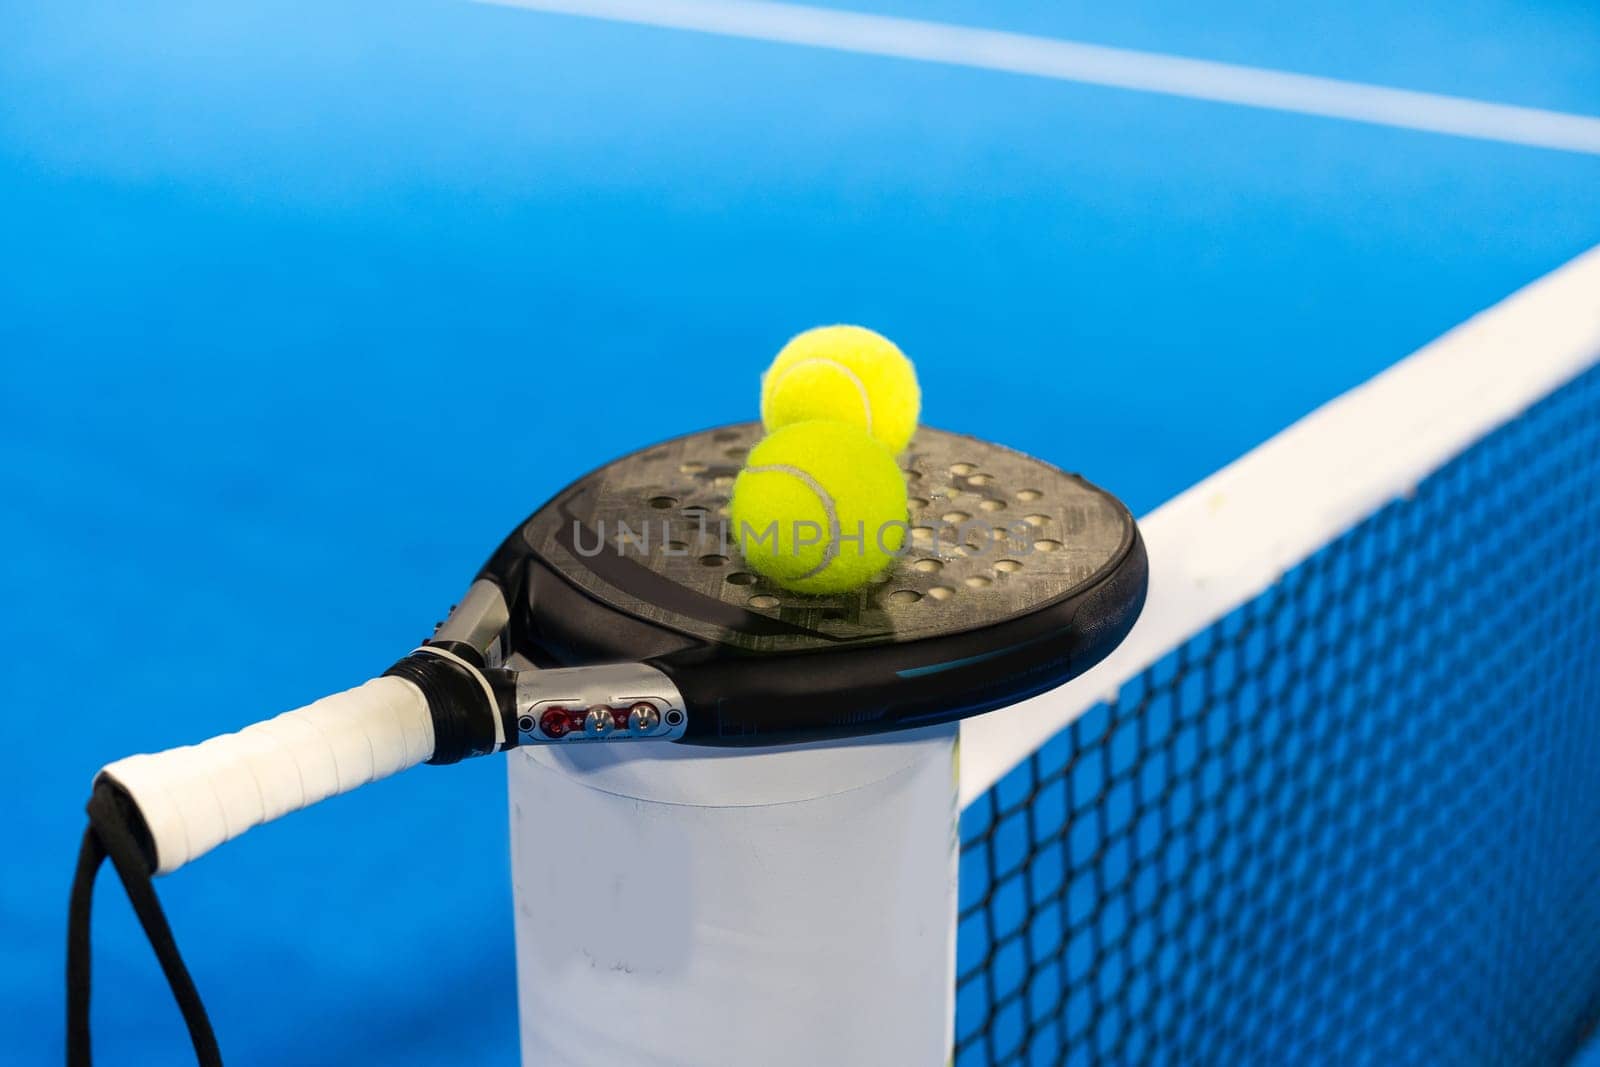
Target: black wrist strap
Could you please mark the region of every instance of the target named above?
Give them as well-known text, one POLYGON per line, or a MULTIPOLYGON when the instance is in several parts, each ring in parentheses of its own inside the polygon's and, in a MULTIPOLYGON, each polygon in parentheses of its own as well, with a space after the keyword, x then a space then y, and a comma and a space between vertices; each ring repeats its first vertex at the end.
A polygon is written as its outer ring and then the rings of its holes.
POLYGON ((182 959, 152 883, 155 860, 141 817, 134 803, 109 780, 97 782, 87 806, 89 825, 82 840, 69 903, 67 979, 67 1061, 70 1067, 88 1067, 91 1063, 90 1020, 91 946, 91 912, 94 883, 103 860, 109 857, 149 942, 161 966, 188 1029, 198 1063, 205 1067, 220 1067, 222 1061, 217 1042, 199 993, 182 959))

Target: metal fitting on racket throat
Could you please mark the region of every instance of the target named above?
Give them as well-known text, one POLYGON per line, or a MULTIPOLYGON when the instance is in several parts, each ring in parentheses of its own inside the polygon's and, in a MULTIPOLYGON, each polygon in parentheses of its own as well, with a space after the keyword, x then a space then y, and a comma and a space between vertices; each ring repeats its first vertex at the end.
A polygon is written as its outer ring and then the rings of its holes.
POLYGON ((448 617, 437 626, 429 644, 446 648, 483 667, 494 668, 501 666, 505 658, 509 609, 504 592, 496 582, 486 578, 481 578, 473 582, 459 604, 453 607, 448 617))
POLYGON ((683 736, 687 725, 687 710, 680 692, 664 673, 643 663, 628 663, 522 672, 516 677, 517 741, 521 745, 621 740, 677 740, 683 736))

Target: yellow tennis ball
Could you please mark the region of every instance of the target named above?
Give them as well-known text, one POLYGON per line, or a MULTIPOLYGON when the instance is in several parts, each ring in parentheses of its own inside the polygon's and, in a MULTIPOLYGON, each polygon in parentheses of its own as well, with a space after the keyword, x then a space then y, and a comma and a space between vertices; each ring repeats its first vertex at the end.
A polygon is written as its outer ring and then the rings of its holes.
POLYGON ((795 423, 777 429, 753 448, 734 484, 730 504, 730 537, 750 567, 785 589, 810 594, 840 593, 862 585, 890 565, 906 539, 908 512, 904 475, 887 449, 863 430, 848 423, 820 420, 795 423))
POLYGON ((811 329, 789 340, 763 376, 761 406, 763 422, 769 431, 797 422, 820 419, 850 422, 863 428, 895 453, 905 448, 916 428, 920 409, 920 391, 913 365, 890 340, 871 330, 850 324, 811 329))

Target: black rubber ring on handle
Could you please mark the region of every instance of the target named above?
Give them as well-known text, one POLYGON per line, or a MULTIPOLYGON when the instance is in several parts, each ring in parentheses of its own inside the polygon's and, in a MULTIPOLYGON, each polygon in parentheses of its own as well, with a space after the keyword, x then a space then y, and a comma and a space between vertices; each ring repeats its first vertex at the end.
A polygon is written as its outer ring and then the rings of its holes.
POLYGON ((422 692, 432 719, 434 731, 434 753, 426 762, 435 765, 450 764, 468 757, 490 754, 497 749, 495 725, 501 709, 490 704, 483 680, 462 664, 420 649, 394 664, 383 674, 410 681, 422 692))

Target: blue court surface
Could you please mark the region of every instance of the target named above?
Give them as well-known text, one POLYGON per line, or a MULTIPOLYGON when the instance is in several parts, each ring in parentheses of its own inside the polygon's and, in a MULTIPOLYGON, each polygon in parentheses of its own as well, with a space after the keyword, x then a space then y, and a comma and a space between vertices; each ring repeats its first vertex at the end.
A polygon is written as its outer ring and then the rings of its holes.
MULTIPOLYGON (((177 4, 6 4, 0 43, 0 437, 5 602, 8 851, 0 892, 0 1047, 14 1064, 60 1060, 66 899, 89 779, 108 760, 228 731, 372 676, 423 638, 507 529, 568 480, 613 456, 679 431, 756 416, 757 373, 790 333, 821 322, 858 321, 888 333, 919 364, 927 423, 988 437, 1089 475, 1143 514, 1319 405, 1600 240, 1600 148, 1542 147, 885 55, 461 2, 177 4)), ((515 1063, 517 1030, 503 765, 484 761, 405 774, 260 830, 158 885, 231 1063, 515 1063)), ((1586 0, 1377 3, 1078 4, 876 0, 879 13, 1567 113, 1600 116, 1600 8, 1586 0)), ((105 876, 97 899, 95 1035, 105 1063, 173 1063, 188 1039, 130 911, 105 876)), ((827 27, 832 8, 790 10, 827 27)))

